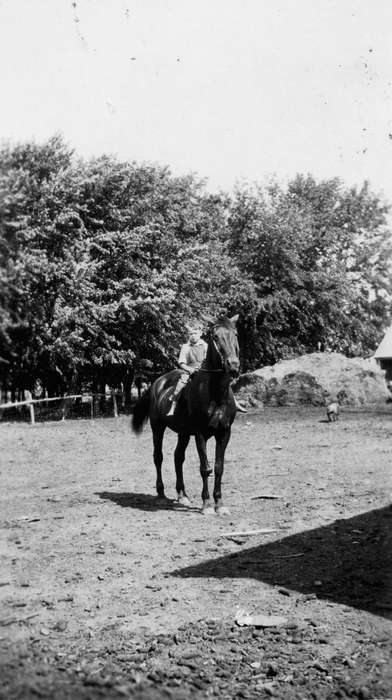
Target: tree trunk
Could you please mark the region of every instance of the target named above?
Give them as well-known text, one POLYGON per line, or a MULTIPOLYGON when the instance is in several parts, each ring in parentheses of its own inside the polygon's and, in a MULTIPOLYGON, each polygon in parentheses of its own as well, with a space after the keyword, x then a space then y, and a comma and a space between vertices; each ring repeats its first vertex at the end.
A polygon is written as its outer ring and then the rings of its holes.
POLYGON ((134 370, 129 370, 124 378, 123 382, 124 390, 124 407, 126 411, 129 411, 131 407, 131 391, 134 378, 134 370))

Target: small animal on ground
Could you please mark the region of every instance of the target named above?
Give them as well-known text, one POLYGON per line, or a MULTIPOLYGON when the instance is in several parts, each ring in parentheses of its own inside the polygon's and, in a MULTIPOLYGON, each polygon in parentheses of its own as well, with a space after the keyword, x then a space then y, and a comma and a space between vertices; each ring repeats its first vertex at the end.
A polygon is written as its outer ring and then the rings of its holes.
POLYGON ((332 402, 327 405, 327 414, 328 422, 334 422, 338 420, 339 416, 339 404, 336 402, 332 402))

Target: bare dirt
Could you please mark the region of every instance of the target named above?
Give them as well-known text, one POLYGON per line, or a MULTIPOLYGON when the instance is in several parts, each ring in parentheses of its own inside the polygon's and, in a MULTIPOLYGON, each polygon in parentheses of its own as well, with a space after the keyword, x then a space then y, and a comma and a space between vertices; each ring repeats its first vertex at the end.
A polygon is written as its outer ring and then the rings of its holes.
POLYGON ((156 503, 150 428, 138 439, 131 432, 128 418, 36 424, 0 424, 0 520, 1 552, 0 585, 0 697, 9 700, 16 698, 169 698, 392 698, 391 632, 392 628, 392 488, 391 465, 392 407, 376 410, 343 410, 338 423, 328 424, 322 408, 273 408, 237 416, 227 454, 222 493, 231 515, 206 517, 200 514, 201 483, 195 447, 189 446, 184 479, 193 505, 185 509, 174 501, 173 434, 166 435, 164 473, 168 503, 156 503), (288 622, 273 628, 240 627, 234 622, 238 610, 284 616, 288 622), (276 533, 228 537, 224 533, 276 527, 276 533), (276 500, 254 497, 275 494, 276 500))

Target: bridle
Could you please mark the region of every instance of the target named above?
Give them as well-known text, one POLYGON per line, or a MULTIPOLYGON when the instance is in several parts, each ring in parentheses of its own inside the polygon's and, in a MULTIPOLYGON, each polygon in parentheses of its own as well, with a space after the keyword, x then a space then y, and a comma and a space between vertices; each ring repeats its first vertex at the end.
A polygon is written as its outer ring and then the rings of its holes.
POLYGON ((223 373, 225 372, 224 365, 224 359, 221 352, 218 347, 216 342, 213 337, 211 337, 211 341, 215 349, 215 350, 219 357, 223 366, 222 367, 221 369, 206 369, 202 367, 197 371, 199 371, 207 373, 223 373))

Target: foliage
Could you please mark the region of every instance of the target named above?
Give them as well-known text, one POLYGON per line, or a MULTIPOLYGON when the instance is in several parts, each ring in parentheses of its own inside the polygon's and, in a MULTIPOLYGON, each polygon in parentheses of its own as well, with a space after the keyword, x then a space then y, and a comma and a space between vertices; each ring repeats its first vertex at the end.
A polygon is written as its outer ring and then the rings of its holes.
POLYGON ((241 268, 249 273, 256 285, 259 302, 257 313, 246 320, 245 330, 252 350, 248 355, 249 367, 257 364, 261 355, 267 363, 297 353, 315 350, 320 346, 341 351, 349 355, 366 353, 374 349, 381 332, 389 318, 391 287, 391 238, 386 226, 387 206, 371 193, 366 183, 359 189, 345 189, 337 179, 317 183, 312 177, 298 176, 284 189, 275 184, 266 188, 243 188, 236 192, 229 221, 231 250, 241 268))
POLYGON ((174 365, 189 318, 208 322, 221 313, 240 312, 240 336, 244 370, 294 354, 316 349, 318 342, 350 354, 373 350, 388 317, 391 290, 390 281, 391 241, 386 225, 387 208, 365 183, 359 190, 346 188, 336 179, 318 183, 311 177, 298 176, 285 188, 275 185, 238 188, 231 200, 226 194, 208 194, 204 182, 191 175, 175 178, 168 168, 124 162, 107 156, 84 161, 77 158, 59 135, 42 144, 26 143, 0 149, 0 371, 2 382, 28 387, 38 376, 50 391, 67 391, 76 381, 93 382, 134 370, 144 357, 152 360, 158 372, 174 365))
POLYGON ((104 157, 85 162, 75 160, 60 138, 56 137, 41 146, 29 144, 11 149, 7 146, 0 154, 0 184, 3 202, 0 233, 1 249, 1 301, 4 312, 0 331, 1 354, 9 381, 25 381, 38 375, 46 385, 55 384, 54 390, 65 389, 77 376, 91 379, 115 367, 129 368, 143 357, 151 358, 160 369, 172 366, 184 337, 186 321, 192 316, 206 320, 217 312, 236 305, 249 296, 249 290, 226 252, 224 238, 227 197, 205 194, 203 183, 191 176, 174 178, 167 168, 122 163, 112 158, 104 157))

